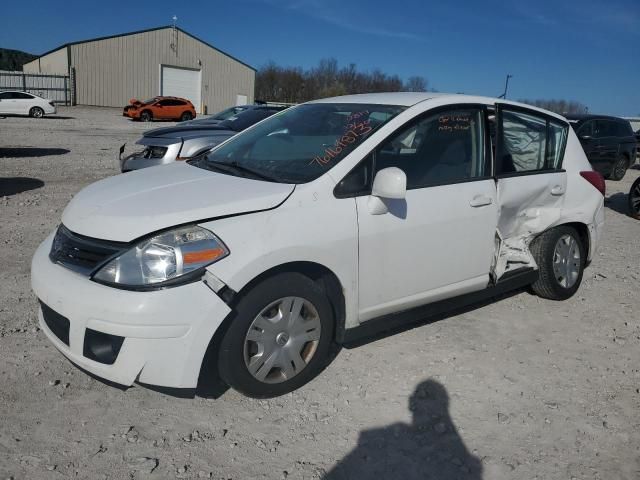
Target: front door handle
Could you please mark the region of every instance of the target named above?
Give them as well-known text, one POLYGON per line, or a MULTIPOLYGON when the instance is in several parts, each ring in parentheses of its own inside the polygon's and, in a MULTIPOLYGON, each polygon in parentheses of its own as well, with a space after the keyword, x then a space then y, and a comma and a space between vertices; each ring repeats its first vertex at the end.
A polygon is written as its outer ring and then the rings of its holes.
POLYGON ((565 190, 563 186, 559 185, 555 185, 551 190, 551 194, 555 196, 560 196, 564 194, 565 192, 565 190))
POLYGON ((476 195, 469 203, 471 207, 479 207, 489 205, 492 203, 492 198, 487 196, 481 195, 476 195))

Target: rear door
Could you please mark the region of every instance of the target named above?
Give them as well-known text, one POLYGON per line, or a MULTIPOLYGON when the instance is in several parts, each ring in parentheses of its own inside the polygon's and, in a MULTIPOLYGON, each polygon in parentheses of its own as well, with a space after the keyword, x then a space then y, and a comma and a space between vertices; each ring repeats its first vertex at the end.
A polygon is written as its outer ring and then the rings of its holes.
POLYGON ((15 113, 21 114, 28 115, 31 108, 36 105, 35 98, 31 95, 26 93, 20 92, 13 92, 15 113))
POLYGON ((567 183, 566 173, 561 164, 565 148, 569 125, 554 117, 545 115, 536 111, 504 104, 497 104, 497 136, 496 171, 498 206, 498 231, 502 244, 500 252, 503 256, 498 261, 498 278, 507 271, 531 264, 526 257, 518 258, 517 249, 505 250, 502 247, 506 244, 517 246, 519 241, 534 232, 540 232, 559 218, 563 204, 567 183))

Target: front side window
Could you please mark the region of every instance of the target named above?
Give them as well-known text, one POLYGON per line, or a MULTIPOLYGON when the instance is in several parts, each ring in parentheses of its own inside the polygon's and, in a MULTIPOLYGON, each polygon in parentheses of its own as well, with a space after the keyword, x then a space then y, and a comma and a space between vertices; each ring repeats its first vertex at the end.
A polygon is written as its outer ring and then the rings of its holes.
POLYGON ((489 175, 485 160, 485 141, 482 117, 484 110, 473 108, 463 108, 430 114, 402 129, 381 145, 375 152, 375 171, 390 167, 397 167, 404 171, 407 177, 407 188, 412 189, 460 182, 489 175))
POLYGON ((523 173, 552 170, 561 168, 568 131, 568 126, 563 123, 530 113, 503 109, 501 113, 501 131, 497 174, 523 173))
POLYGON ((602 138, 606 137, 611 136, 612 133, 610 127, 610 122, 606 120, 594 120, 594 138, 602 138))
POLYGON ((227 142, 192 164, 198 167, 223 171, 231 174, 253 176, 267 180, 285 183, 306 183, 322 175, 342 160, 374 132, 407 107, 388 105, 366 104, 316 103, 302 105, 282 111, 227 142))

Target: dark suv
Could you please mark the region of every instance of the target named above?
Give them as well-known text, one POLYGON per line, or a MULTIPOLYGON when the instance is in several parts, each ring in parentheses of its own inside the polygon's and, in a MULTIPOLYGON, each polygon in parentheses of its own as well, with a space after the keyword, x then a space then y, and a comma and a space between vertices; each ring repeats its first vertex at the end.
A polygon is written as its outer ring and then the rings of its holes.
POLYGON ((621 180, 624 176, 627 169, 635 162, 637 145, 634 133, 628 120, 615 117, 584 114, 586 115, 566 115, 581 143, 589 161, 595 170, 612 180, 621 180))

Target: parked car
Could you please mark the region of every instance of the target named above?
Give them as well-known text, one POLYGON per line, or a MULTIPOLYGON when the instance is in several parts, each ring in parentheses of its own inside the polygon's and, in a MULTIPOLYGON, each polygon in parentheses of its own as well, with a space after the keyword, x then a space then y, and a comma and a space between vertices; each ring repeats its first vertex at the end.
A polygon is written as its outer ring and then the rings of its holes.
POLYGON ((628 195, 628 203, 630 215, 634 218, 640 220, 640 176, 633 183, 628 195))
POLYGON ((543 298, 559 300, 571 297, 579 288, 584 270, 594 256, 603 230, 604 179, 591 167, 576 136, 563 116, 509 101, 474 96, 408 92, 356 95, 319 100, 293 107, 262 121, 194 160, 103 179, 79 192, 64 210, 61 225, 39 245, 32 262, 32 287, 40 303, 39 317, 42 330, 57 349, 83 369, 123 386, 135 383, 195 389, 202 372, 216 372, 230 386, 252 397, 278 396, 302 386, 324 369, 338 345, 528 285, 543 298))
POLYGON ((141 145, 145 148, 124 157, 126 143, 120 147, 119 154, 120 168, 123 173, 128 171, 171 163, 177 160, 187 160, 204 152, 219 144, 243 130, 268 117, 284 109, 286 107, 261 107, 244 111, 214 125, 207 125, 200 120, 182 123, 174 127, 167 127, 151 130, 144 133, 142 138, 135 143, 141 145))
POLYGON ((636 154, 636 139, 628 120, 615 117, 583 114, 585 115, 566 115, 576 132, 587 156, 594 169, 602 174, 607 178, 613 180, 621 180, 630 166, 635 162, 636 154))
POLYGON ((55 114, 57 110, 53 100, 46 99, 30 93, 19 91, 2 91, 0 94, 0 114, 21 115, 26 115, 37 118, 43 117, 46 114, 55 114))
POLYGON ((625 117, 626 121, 627 119, 631 125, 632 130, 635 132, 636 141, 638 146, 637 151, 636 160, 640 163, 640 117, 625 117))
POLYGON ((123 116, 127 116, 132 119, 146 122, 154 120, 169 120, 188 121, 196 118, 196 112, 192 103, 187 99, 176 97, 159 96, 142 102, 135 99, 130 100, 130 104, 124 107, 123 112, 123 116))

